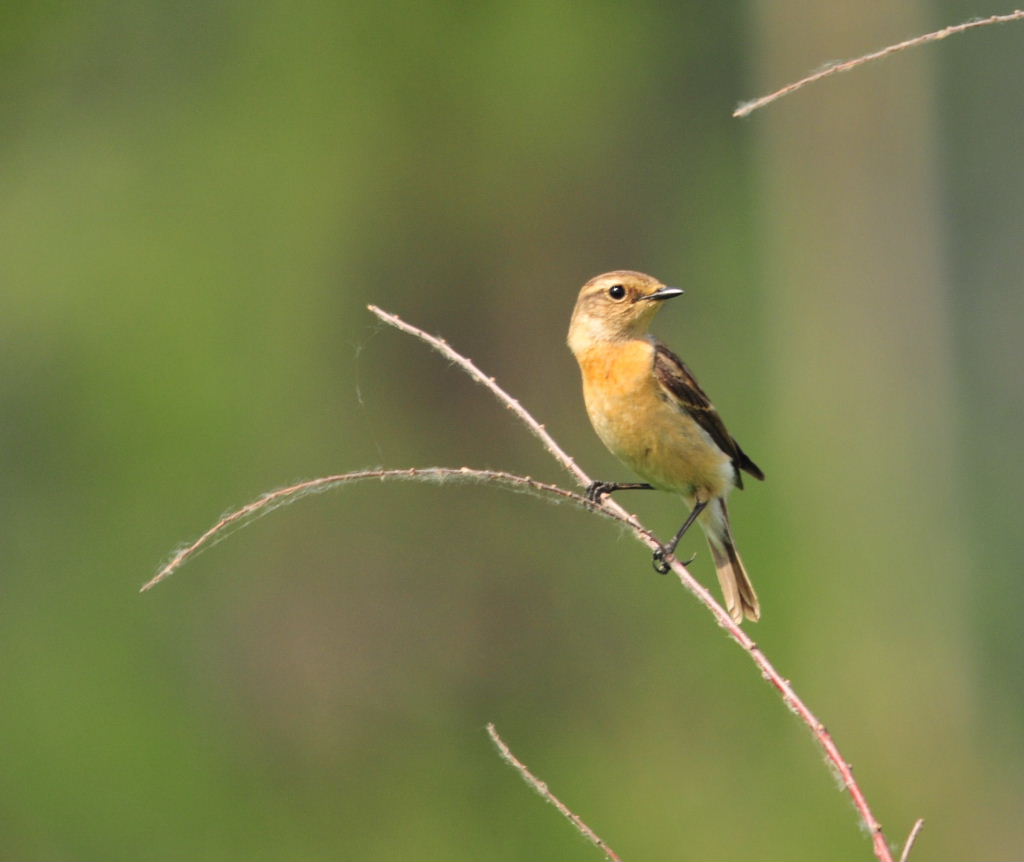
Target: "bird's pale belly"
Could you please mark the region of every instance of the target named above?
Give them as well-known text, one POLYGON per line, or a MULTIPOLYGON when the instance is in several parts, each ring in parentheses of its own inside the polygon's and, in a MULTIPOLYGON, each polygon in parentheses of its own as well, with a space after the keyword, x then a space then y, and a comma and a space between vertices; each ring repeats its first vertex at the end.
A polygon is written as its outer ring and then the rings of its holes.
POLYGON ((651 377, 649 385, 646 380, 639 386, 651 385, 646 397, 636 397, 636 390, 619 393, 610 392, 608 387, 583 387, 587 410, 597 434, 613 454, 645 480, 659 488, 678 492, 689 498, 725 496, 734 484, 734 469, 730 459, 698 424, 678 407, 663 400, 654 381, 651 377))

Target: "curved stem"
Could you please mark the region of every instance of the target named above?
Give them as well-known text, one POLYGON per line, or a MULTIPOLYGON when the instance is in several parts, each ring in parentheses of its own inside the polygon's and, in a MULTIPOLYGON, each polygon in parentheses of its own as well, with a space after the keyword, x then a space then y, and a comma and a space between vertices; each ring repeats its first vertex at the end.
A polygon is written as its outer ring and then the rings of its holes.
POLYGON ((914 824, 906 840, 903 850, 899 858, 899 862, 908 862, 909 856, 924 825, 924 818, 919 818, 914 824))
POLYGON ((1011 13, 991 16, 987 18, 968 21, 957 25, 953 25, 894 44, 852 60, 829 64, 824 68, 801 79, 785 86, 772 93, 741 104, 731 115, 735 118, 746 117, 754 111, 798 90, 809 84, 841 72, 846 72, 872 61, 915 47, 975 28, 1000 23, 1024 20, 1024 10, 1016 10, 1011 13))
POLYGON ((367 306, 369 310, 384 322, 425 342, 462 369, 474 380, 487 388, 509 409, 538 437, 554 458, 584 486, 589 485, 591 480, 569 455, 559 446, 547 431, 518 401, 498 386, 494 378, 486 375, 469 359, 456 352, 444 339, 434 336, 371 304, 367 306))
MULTIPOLYGON (((323 492, 338 486, 371 479, 382 481, 397 480, 437 483, 449 482, 466 483, 472 482, 496 484, 527 492, 554 502, 570 502, 584 509, 609 517, 635 529, 631 521, 605 509, 581 495, 558 486, 502 471, 462 468, 430 467, 420 468, 363 470, 321 477, 301 482, 269 492, 242 507, 223 516, 193 542, 177 550, 155 575, 140 588, 140 592, 146 592, 173 574, 194 556, 223 539, 229 532, 277 509, 310 495, 323 492)), ((641 534, 650 543, 657 544, 653 534, 641 527, 641 534)))
MULTIPOLYGON (((892 854, 880 823, 874 815, 866 797, 855 778, 850 763, 846 760, 822 721, 815 715, 784 676, 774 666, 752 638, 732 620, 729 614, 700 582, 695 579, 681 562, 673 558, 669 563, 682 585, 710 611, 718 623, 741 648, 745 650, 762 674, 779 692, 784 702, 807 726, 838 773, 872 839, 874 852, 879 862, 893 862, 892 854)), ((512 409, 542 441, 550 453, 585 487, 593 482, 557 444, 540 424, 490 377, 484 374, 472 361, 456 352, 444 341, 374 306, 369 309, 385 322, 426 342, 462 368, 474 379, 486 386, 504 403, 512 409)), ((655 551, 659 546, 652 533, 610 497, 604 499, 600 507, 608 514, 630 527, 638 538, 655 551)))
MULTIPOLYGON (((611 518, 628 527, 637 539, 654 551, 660 547, 654 534, 610 497, 597 504, 581 494, 527 477, 501 471, 460 468, 431 467, 423 468, 363 470, 317 478, 275 490, 224 516, 192 543, 180 549, 140 590, 147 591, 168 577, 199 552, 225 536, 233 529, 303 497, 345 484, 371 479, 443 483, 448 481, 493 484, 527 492, 551 501, 571 503, 585 510, 611 518)), ((831 734, 748 634, 737 625, 706 588, 676 558, 667 561, 682 585, 706 607, 718 623, 749 656, 761 673, 779 692, 784 702, 808 727, 837 771, 872 839, 874 852, 879 862, 894 862, 881 825, 875 817, 864 794, 831 734)), ((457 353, 443 341, 371 305, 371 310, 382 320, 426 342, 457 364, 473 378, 487 387, 523 421, 558 461, 586 488, 592 480, 524 408, 466 358, 457 353)), ((915 825, 904 852, 908 852, 921 826, 915 825)))

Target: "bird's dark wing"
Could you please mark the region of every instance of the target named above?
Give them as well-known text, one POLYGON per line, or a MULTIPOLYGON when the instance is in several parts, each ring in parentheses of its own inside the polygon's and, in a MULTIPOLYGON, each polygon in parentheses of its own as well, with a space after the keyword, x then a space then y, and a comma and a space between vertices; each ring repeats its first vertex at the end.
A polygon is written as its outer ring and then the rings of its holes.
POLYGON ((654 369, 655 377, 666 392, 666 397, 689 415, 705 430, 720 449, 732 458, 736 473, 736 485, 742 488, 739 470, 743 470, 761 481, 765 478, 760 468, 747 456, 729 433, 710 400, 685 364, 665 345, 655 340, 654 369))

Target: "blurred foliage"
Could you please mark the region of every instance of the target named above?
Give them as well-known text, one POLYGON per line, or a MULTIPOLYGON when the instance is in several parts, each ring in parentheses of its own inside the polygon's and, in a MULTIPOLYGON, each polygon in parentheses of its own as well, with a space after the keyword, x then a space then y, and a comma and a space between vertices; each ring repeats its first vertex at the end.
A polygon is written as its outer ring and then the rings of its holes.
MULTIPOLYGON (((204 530, 222 510, 295 479, 373 465, 473 464, 563 479, 538 446, 486 394, 412 340, 377 325, 364 307, 372 301, 444 336, 520 397, 594 476, 626 478, 589 431, 564 333, 578 285, 607 268, 642 268, 689 291, 659 322, 659 332, 689 361, 769 480, 733 498, 736 534, 765 606, 756 638, 832 729, 894 842, 925 816, 919 858, 1011 859, 1022 847, 1024 654, 1016 620, 1024 595, 1024 532, 1016 528, 1020 362, 1024 114, 1022 28, 1013 25, 976 32, 828 81, 737 123, 729 109, 818 65, 992 10, 961 2, 892 4, 522 3, 47 2, 0 6, 0 419, 3 543, 0 857, 32 859, 461 859, 598 858, 493 755, 483 729, 492 720, 515 751, 627 859, 867 858, 870 848, 807 735, 690 597, 650 571, 646 553, 592 517, 484 488, 362 486, 296 503, 234 536, 149 595, 135 594, 167 550, 204 530)), ((629 502, 658 531, 677 527, 682 507, 655 495, 629 502)))

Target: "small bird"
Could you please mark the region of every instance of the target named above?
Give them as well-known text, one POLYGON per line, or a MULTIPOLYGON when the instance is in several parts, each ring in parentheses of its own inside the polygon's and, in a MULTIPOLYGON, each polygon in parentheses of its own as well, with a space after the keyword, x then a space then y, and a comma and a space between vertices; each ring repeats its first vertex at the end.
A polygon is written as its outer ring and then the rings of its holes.
POLYGON ((759 601, 734 545, 725 498, 734 486, 742 488, 741 470, 762 481, 765 475, 732 438, 710 400, 684 363, 666 346, 648 333, 648 326, 664 301, 684 294, 682 289, 666 286, 647 274, 624 270, 602 274, 585 283, 579 294, 571 321, 567 341, 581 368, 585 405, 595 431, 610 451, 645 480, 641 483, 593 482, 586 493, 593 502, 618 490, 662 490, 680 494, 692 511, 672 540, 654 553, 654 567, 663 574, 668 571, 667 559, 696 520, 707 537, 728 612, 738 624, 745 618, 755 621, 760 617, 759 601))

